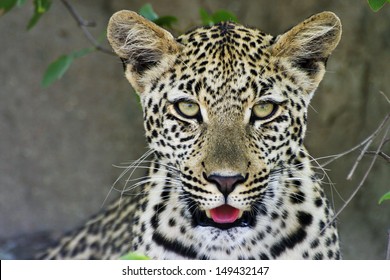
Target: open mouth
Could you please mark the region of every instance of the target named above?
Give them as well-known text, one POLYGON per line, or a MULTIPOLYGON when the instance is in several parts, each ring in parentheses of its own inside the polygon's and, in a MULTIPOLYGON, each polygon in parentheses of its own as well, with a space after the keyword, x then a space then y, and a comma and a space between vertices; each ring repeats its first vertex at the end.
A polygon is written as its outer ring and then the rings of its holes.
POLYGON ((208 210, 203 211, 199 210, 195 211, 193 214, 194 223, 197 225, 206 227, 208 226, 226 230, 235 227, 250 227, 254 225, 254 220, 248 211, 243 211, 239 209, 233 207, 225 203, 224 205, 208 210))

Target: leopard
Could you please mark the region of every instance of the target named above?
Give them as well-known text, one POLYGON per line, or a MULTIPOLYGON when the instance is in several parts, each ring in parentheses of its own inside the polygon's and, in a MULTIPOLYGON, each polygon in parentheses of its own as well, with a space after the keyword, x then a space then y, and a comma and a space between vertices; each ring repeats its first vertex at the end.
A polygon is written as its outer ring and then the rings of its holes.
POLYGON ((135 184, 124 189, 121 196, 79 228, 66 234, 39 257, 45 259, 119 259, 130 252, 153 259, 247 260, 290 259, 341 259, 339 236, 333 206, 328 200, 315 167, 315 159, 309 154, 304 145, 310 101, 324 76, 328 58, 340 41, 342 29, 340 19, 331 11, 314 14, 277 37, 233 21, 227 21, 195 28, 176 38, 167 30, 133 11, 123 10, 113 14, 108 23, 107 38, 114 51, 123 63, 125 76, 139 97, 142 106, 145 134, 149 150, 132 168, 146 165, 147 175, 135 184))

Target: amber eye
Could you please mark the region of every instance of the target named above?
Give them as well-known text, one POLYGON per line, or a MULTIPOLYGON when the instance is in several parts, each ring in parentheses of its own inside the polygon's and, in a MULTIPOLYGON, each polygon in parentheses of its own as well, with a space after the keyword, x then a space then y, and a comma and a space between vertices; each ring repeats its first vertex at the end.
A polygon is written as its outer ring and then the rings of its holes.
POLYGON ((177 112, 183 116, 189 118, 194 118, 199 116, 200 110, 199 105, 193 102, 189 101, 180 101, 174 104, 177 112))
POLYGON ((266 119, 270 117, 276 112, 277 106, 276 104, 270 103, 258 103, 260 104, 256 104, 252 109, 252 117, 256 120, 261 120, 266 119))

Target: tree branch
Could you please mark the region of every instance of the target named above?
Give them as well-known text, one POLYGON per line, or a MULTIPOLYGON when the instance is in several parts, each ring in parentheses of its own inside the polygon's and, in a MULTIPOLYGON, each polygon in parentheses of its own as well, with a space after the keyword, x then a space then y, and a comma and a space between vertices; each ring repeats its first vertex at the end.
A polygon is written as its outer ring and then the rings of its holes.
POLYGON ((96 49, 97 50, 111 55, 115 55, 113 51, 102 46, 89 31, 87 27, 96 26, 96 23, 92 21, 88 21, 82 18, 72 5, 66 0, 61 0, 61 1, 72 16, 74 18, 78 25, 81 29, 85 36, 88 40, 96 49))
MULTIPOLYGON (((337 212, 332 219, 324 228, 322 232, 330 225, 335 221, 340 214, 352 200, 354 198, 365 182, 373 167, 387 139, 388 139, 387 136, 390 130, 390 125, 389 125, 386 130, 384 134, 372 160, 368 168, 359 184, 355 189, 354 191, 345 202, 342 206, 337 212)), ((390 114, 388 114, 385 119, 387 121, 388 118, 390 114)), ((384 124, 386 122, 381 122, 384 124)), ((379 126, 382 127, 382 124, 379 126)))
MULTIPOLYGON (((390 163, 390 155, 387 155, 385 152, 381 151, 378 155, 383 158, 383 159, 387 161, 387 163, 390 163)), ((370 155, 374 155, 377 153, 374 151, 368 151, 366 152, 365 153, 365 154, 370 155)))
POLYGON ((367 146, 367 147, 371 144, 373 140, 383 128, 390 117, 390 113, 388 113, 374 132, 368 137, 360 143, 354 147, 342 153, 326 157, 331 159, 320 165, 323 167, 340 158, 358 149, 363 146, 367 146))

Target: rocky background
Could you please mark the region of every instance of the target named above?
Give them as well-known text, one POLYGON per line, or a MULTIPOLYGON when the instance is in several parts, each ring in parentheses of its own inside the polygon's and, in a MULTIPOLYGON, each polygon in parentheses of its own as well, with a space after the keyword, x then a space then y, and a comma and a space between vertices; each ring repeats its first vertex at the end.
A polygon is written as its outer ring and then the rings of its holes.
MULTIPOLYGON (((113 183, 123 170, 112 166, 138 158, 147 150, 143 134, 142 115, 134 93, 124 77, 120 61, 115 57, 101 53, 94 53, 76 61, 60 81, 47 88, 41 88, 40 82, 46 66, 60 55, 91 46, 60 1, 54 1, 51 10, 31 31, 26 32, 26 25, 32 13, 31 5, 16 9, 0 18, 0 259, 31 258, 33 253, 62 232, 74 228, 100 209, 113 183)), ((300 0, 204 1, 156 0, 152 1, 124 0, 118 1, 98 0, 70 1, 84 18, 96 21, 97 26, 90 31, 97 37, 101 35, 111 14, 120 9, 137 10, 148 1, 160 15, 173 15, 179 18, 179 30, 184 30, 200 23, 198 10, 202 7, 213 10, 226 9, 236 14, 241 23, 257 27, 270 34, 279 34, 312 14, 326 10, 334 11, 341 19, 343 24, 343 40, 329 61, 327 73, 314 98, 310 112, 306 145, 316 158, 335 154, 349 149, 362 141, 374 131, 389 110, 390 106, 380 92, 390 96, 389 70, 390 60, 390 4, 374 14, 365 1, 306 1, 300 0)), ((378 199, 390 189, 390 168, 384 159, 378 159, 363 187, 338 218, 344 259, 384 259, 386 250, 387 231, 390 227, 390 201, 378 206, 378 199)), ((359 183, 372 157, 366 155, 350 182, 345 179, 358 154, 356 153, 335 162, 326 169, 332 183, 324 176, 325 186, 336 208, 340 208, 359 183)))

